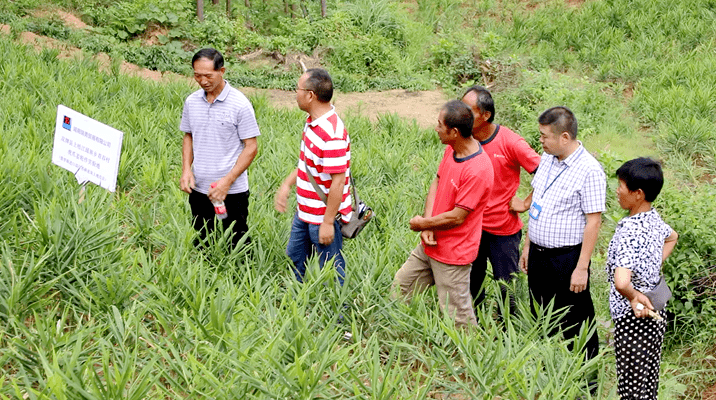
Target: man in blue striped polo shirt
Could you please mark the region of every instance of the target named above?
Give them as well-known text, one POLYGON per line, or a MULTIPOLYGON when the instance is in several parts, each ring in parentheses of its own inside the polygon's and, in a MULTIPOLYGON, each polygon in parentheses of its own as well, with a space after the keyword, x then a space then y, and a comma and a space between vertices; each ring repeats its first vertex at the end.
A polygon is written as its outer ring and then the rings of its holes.
POLYGON ((238 90, 232 87, 223 78, 225 71, 223 55, 215 49, 208 48, 197 51, 192 60, 195 80, 202 88, 189 95, 185 101, 180 127, 184 133, 182 153, 182 174, 180 182, 181 189, 189 194, 189 201, 194 219, 194 228, 199 231, 202 242, 215 227, 215 216, 214 203, 225 202, 227 217, 221 221, 226 230, 233 224, 232 242, 234 247, 248 230, 247 224, 249 193, 247 170, 257 153, 257 138, 260 134, 253 108, 249 100, 238 90))

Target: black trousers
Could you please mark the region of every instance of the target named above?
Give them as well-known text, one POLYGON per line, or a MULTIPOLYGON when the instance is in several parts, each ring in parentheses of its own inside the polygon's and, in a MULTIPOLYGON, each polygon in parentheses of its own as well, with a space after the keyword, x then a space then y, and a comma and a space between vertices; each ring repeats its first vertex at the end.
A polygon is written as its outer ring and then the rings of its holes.
MULTIPOLYGON (((472 264, 470 280, 470 288, 474 303, 476 308, 485 298, 485 291, 482 286, 486 276, 488 258, 492 266, 493 278, 497 281, 503 283, 511 281, 519 271, 518 263, 519 257, 519 246, 522 234, 521 230, 512 235, 502 236, 483 231, 477 258, 472 264)), ((514 315, 516 310, 515 301, 515 294, 510 291, 506 285, 500 283, 500 294, 501 292, 500 304, 504 304, 505 299, 509 296, 509 301, 510 313, 514 315)))
MULTIPOLYGON (((581 327, 584 323, 589 324, 595 319, 595 311, 590 292, 589 279, 585 290, 579 293, 570 292, 571 276, 577 265, 581 249, 581 245, 557 248, 546 248, 530 243, 528 259, 528 283, 531 295, 541 306, 546 306, 554 299, 554 310, 567 307, 568 311, 564 318, 558 322, 566 340, 577 336, 581 327)), ((598 338, 596 332, 586 342, 586 356, 588 360, 598 354, 598 338)), ((533 304, 532 311, 536 314, 533 304)))
MULTIPOLYGON (((224 201, 227 211, 227 218, 221 220, 215 219, 215 214, 214 207, 207 195, 196 191, 192 191, 189 196, 189 201, 193 217, 193 225, 200 235, 200 241, 197 245, 204 242, 208 233, 212 232, 216 227, 216 222, 220 221, 223 225, 224 230, 228 229, 233 222, 233 233, 231 238, 232 246, 235 247, 248 230, 247 222, 249 201, 249 191, 227 195, 224 201)), ((250 238, 247 237, 246 243, 250 243, 250 238)))

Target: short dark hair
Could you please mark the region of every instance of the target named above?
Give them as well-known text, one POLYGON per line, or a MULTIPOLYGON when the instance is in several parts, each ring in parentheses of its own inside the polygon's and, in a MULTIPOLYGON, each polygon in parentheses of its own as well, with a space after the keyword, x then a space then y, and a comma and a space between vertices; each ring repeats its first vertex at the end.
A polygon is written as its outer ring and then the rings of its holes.
POLYGON ((307 77, 306 84, 306 89, 313 91, 319 101, 323 103, 328 103, 332 99, 333 91, 333 85, 332 80, 329 74, 325 69, 317 68, 313 68, 306 70, 307 77))
POLYGON ((624 181, 629 191, 633 192, 640 189, 644 192, 646 202, 653 202, 661 191, 664 181, 661 164, 656 160, 649 158, 641 157, 625 162, 616 172, 618 179, 624 181))
POLYGON ((217 50, 213 48, 205 48, 200 50, 193 56, 192 61, 192 68, 196 61, 200 59, 205 59, 213 61, 214 66, 214 70, 217 71, 224 66, 224 59, 222 54, 217 50))
POLYGON ((563 132, 567 132, 574 141, 577 137, 578 126, 576 117, 570 109, 564 106, 558 106, 548 109, 539 116, 538 121, 540 125, 546 125, 551 126, 553 133, 561 134, 563 132))
POLYGON ((477 107, 483 112, 490 112, 490 117, 486 122, 492 123, 494 119, 495 115, 495 110, 494 101, 489 90, 482 86, 474 85, 466 90, 462 97, 473 91, 477 94, 476 103, 477 107))
POLYGON ((458 100, 454 100, 447 103, 443 106, 444 114, 444 124, 449 128, 447 129, 457 128, 462 137, 466 138, 472 136, 472 129, 474 118, 472 111, 466 104, 458 100))

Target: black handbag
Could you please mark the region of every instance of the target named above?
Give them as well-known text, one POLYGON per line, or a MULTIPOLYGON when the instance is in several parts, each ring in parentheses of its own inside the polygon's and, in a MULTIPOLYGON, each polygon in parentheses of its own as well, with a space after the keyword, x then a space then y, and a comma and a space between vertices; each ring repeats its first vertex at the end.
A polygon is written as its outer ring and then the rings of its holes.
MULTIPOLYGON (((373 218, 374 214, 371 208, 364 203, 358 196, 352 175, 350 178, 350 184, 352 188, 352 206, 353 212, 350 220, 346 223, 340 218, 340 214, 336 215, 336 218, 341 226, 342 237, 351 239, 355 238, 363 229, 367 224, 373 218)), ((324 203, 327 204, 327 197, 318 186, 313 176, 306 170, 305 170, 310 182, 313 186, 316 192, 324 203)))
POLYGON ((668 301, 672 297, 672 293, 665 280, 663 275, 661 275, 660 280, 656 287, 650 291, 643 293, 651 301, 652 305, 656 311, 663 311, 668 301))

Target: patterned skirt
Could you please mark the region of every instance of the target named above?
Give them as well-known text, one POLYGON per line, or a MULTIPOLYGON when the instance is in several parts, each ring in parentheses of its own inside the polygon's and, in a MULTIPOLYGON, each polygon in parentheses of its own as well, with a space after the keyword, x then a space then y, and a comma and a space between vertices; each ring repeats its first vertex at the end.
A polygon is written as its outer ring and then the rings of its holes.
POLYGON ((660 361, 662 346, 666 325, 666 311, 660 311, 659 315, 664 319, 660 321, 650 318, 637 318, 631 312, 615 320, 615 343, 616 369, 618 377, 617 391, 621 400, 647 400, 657 400, 660 361))

